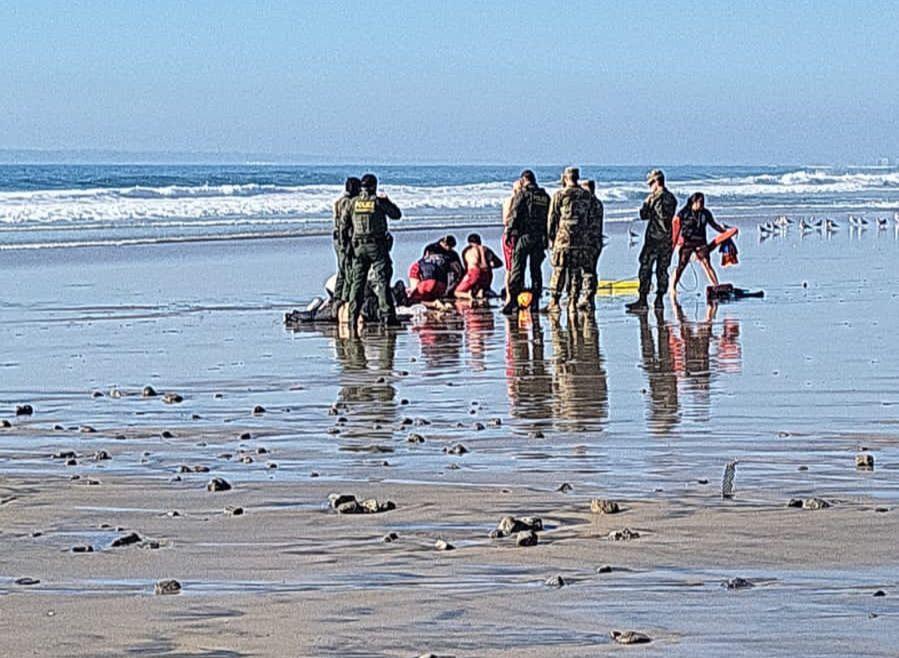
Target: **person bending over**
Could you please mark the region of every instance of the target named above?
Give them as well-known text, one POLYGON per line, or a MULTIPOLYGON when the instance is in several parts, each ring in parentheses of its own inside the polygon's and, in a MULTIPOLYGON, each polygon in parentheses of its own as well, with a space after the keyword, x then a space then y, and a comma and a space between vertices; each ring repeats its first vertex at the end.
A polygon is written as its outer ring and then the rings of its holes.
POLYGON ((711 212, 704 206, 705 198, 703 193, 698 192, 691 195, 684 206, 678 213, 673 223, 672 232, 672 247, 679 251, 679 259, 669 291, 672 297, 676 297, 678 283, 692 256, 695 256, 702 266, 711 285, 718 285, 718 278, 710 262, 710 250, 707 237, 707 226, 710 226, 719 233, 724 233, 727 229, 716 221, 711 212))
POLYGON ((482 245, 482 240, 479 234, 474 233, 469 235, 467 239, 468 245, 462 252, 462 258, 467 272, 455 289, 455 297, 466 299, 484 299, 489 292, 492 284, 493 274, 492 270, 502 266, 502 262, 492 250, 482 245))

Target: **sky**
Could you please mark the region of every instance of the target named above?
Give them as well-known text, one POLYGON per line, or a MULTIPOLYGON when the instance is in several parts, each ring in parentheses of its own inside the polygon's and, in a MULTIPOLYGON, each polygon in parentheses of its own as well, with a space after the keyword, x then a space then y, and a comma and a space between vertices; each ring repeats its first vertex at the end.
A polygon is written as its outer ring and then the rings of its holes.
POLYGON ((782 1, 628 2, 407 2, 69 1, 22 0, 0 4, 0 149, 20 149, 250 153, 341 162, 541 163, 586 162, 601 164, 865 164, 882 157, 899 158, 899 2, 782 1))

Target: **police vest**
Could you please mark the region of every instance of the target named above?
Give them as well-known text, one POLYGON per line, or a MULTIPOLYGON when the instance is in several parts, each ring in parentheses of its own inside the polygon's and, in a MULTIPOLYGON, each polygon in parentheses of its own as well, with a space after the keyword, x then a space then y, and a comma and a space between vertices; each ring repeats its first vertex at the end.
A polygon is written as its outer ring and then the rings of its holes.
POLYGON ((526 188, 523 192, 525 197, 526 219, 523 228, 523 233, 534 236, 539 237, 545 236, 547 231, 547 219, 550 202, 548 194, 541 188, 526 188))
POLYGON ((386 215, 379 206, 377 197, 364 195, 352 200, 352 221, 354 238, 376 238, 385 237, 388 229, 386 215))

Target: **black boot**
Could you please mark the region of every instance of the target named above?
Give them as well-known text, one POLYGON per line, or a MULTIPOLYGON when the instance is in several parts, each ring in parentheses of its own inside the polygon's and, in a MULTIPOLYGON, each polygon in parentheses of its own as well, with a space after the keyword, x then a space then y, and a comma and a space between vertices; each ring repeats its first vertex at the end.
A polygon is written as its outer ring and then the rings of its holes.
POLYGON ((625 307, 628 312, 642 312, 648 310, 647 300, 645 296, 640 296, 636 301, 626 304, 625 307))
POLYGON ((510 301, 505 304, 501 309, 501 313, 505 315, 513 315, 518 312, 518 307, 515 301, 510 299, 510 301))

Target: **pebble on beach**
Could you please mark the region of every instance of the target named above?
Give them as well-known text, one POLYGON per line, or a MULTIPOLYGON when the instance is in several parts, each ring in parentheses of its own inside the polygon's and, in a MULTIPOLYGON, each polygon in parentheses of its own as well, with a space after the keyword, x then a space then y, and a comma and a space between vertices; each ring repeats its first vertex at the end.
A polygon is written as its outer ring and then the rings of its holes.
POLYGON ((458 443, 444 448, 444 452, 447 454, 460 456, 470 452, 462 443, 458 443))
POLYGON ((155 389, 151 386, 147 385, 142 390, 141 395, 145 398, 156 397, 157 393, 155 389))
POLYGON ((824 499, 813 497, 814 498, 802 499, 790 499, 787 504, 788 507, 799 508, 807 510, 819 510, 831 507, 831 504, 824 499))
POLYGON ((623 529, 610 532, 607 536, 608 539, 612 541, 627 541, 639 538, 641 536, 640 533, 629 528, 625 527, 623 529))
POLYGON ((182 588, 181 584, 177 580, 171 579, 164 579, 156 582, 154 588, 154 594, 159 595, 172 595, 180 593, 182 588))
POLYGON ((501 538, 528 531, 537 532, 543 530, 543 525, 542 520, 538 517, 525 517, 517 518, 513 516, 505 516, 499 522, 495 528, 490 534, 490 538, 501 538))
POLYGON ((170 392, 164 394, 162 400, 166 404, 177 404, 183 402, 183 397, 179 394, 170 392))
POLYGON ((111 548, 117 548, 124 547, 139 543, 141 542, 141 537, 135 532, 130 532, 113 540, 110 545, 111 548))
POLYGON ((456 548, 450 543, 442 539, 435 540, 434 548, 438 551, 450 551, 456 548))
POLYGON ((206 486, 207 491, 212 492, 221 492, 230 490, 232 487, 227 481, 222 478, 215 477, 208 482, 206 486))
POLYGON ((1 420, 0 421, 0 428, 4 428, 7 429, 12 427, 12 423, 9 421, 5 419, 1 420))
POLYGON ((516 537, 516 545, 520 547, 526 547, 538 545, 539 539, 537 533, 532 530, 527 530, 518 533, 516 537))
POLYGON ((651 638, 647 635, 643 633, 635 631, 620 631, 614 630, 610 632, 610 636, 616 643, 625 645, 636 644, 643 644, 651 642, 651 638))
POLYGON ((555 588, 561 588, 567 584, 561 575, 555 575, 551 576, 544 581, 544 585, 548 587, 555 588))
POLYGON ((28 404, 24 404, 22 405, 17 405, 15 413, 16 416, 29 416, 33 415, 34 411, 32 405, 28 404))
POLYGON ((591 512, 595 514, 616 514, 620 512, 620 506, 616 501, 603 499, 591 499, 591 512))
POLYGON ((393 510, 397 507, 392 501, 379 501, 373 498, 360 501, 356 499, 355 495, 351 494, 331 493, 328 498, 330 507, 339 514, 369 514, 380 513, 393 510))
POLYGON ((225 515, 230 516, 240 516, 244 514, 244 509, 239 506, 227 506, 224 510, 225 515))
POLYGON ((863 452, 856 455, 855 460, 856 468, 860 470, 874 470, 874 457, 871 453, 863 452))

